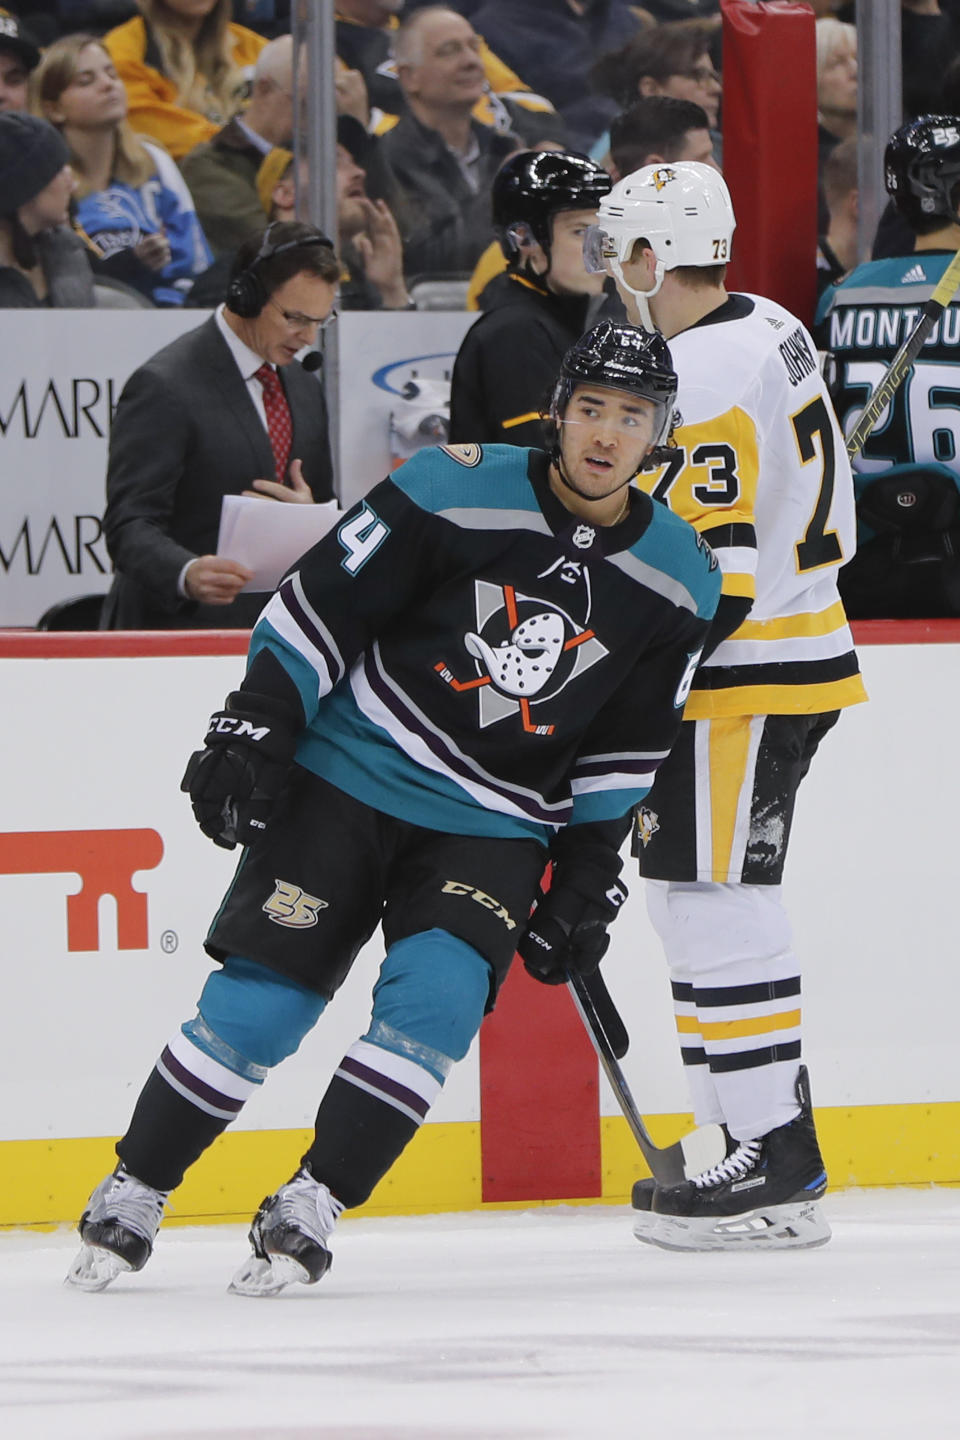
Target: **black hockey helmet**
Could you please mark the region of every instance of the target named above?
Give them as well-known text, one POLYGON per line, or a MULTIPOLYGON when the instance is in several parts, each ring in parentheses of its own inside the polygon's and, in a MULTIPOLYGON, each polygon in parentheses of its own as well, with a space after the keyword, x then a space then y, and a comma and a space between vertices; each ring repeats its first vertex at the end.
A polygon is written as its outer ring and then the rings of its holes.
POLYGON ((944 115, 924 115, 908 122, 894 132, 887 144, 884 159, 885 186, 897 209, 914 228, 937 217, 956 222, 958 209, 952 195, 960 179, 960 117, 944 115))
POLYGON ((514 263, 519 257, 518 241, 524 238, 523 227, 549 256, 552 236, 551 217, 559 211, 576 209, 595 210, 612 186, 611 176, 598 164, 580 153, 557 151, 522 151, 508 158, 495 176, 492 188, 493 221, 495 233, 507 262, 514 263))
POLYGON ((625 392, 652 402, 655 408, 654 448, 663 445, 669 437, 677 395, 678 380, 667 344, 660 334, 629 325, 605 320, 581 337, 565 354, 551 400, 549 416, 551 449, 557 445, 557 428, 572 394, 578 385, 589 384, 625 392))

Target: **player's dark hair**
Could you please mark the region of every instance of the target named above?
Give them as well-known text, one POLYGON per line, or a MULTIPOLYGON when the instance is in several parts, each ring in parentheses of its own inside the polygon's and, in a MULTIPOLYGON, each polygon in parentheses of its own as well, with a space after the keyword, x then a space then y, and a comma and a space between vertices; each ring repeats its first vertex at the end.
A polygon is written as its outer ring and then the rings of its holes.
POLYGON ((668 161, 677 160, 690 130, 709 130, 709 119, 702 107, 694 102, 669 96, 652 96, 639 99, 615 117, 610 126, 610 153, 619 175, 624 177, 652 162, 650 156, 668 161))

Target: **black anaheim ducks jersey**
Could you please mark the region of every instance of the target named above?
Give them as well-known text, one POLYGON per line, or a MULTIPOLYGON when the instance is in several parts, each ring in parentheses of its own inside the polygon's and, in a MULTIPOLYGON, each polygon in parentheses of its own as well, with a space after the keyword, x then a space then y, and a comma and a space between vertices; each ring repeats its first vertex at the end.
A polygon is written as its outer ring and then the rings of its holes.
POLYGON ((412 823, 449 833, 549 838, 559 825, 621 817, 648 792, 657 766, 675 741, 696 662, 719 597, 721 575, 711 552, 689 525, 636 491, 624 521, 598 530, 572 516, 550 491, 546 454, 507 446, 462 445, 422 450, 350 510, 336 529, 305 555, 265 608, 251 640, 250 665, 267 650, 299 690, 307 722, 296 756, 299 763, 365 803, 412 823))

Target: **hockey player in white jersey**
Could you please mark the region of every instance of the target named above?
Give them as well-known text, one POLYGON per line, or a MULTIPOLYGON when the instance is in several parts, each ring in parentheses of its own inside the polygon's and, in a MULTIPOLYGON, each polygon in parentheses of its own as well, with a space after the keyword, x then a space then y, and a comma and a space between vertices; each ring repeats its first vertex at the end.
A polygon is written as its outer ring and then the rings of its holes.
POLYGON ((800 1046, 800 971, 781 897, 781 879, 798 785, 841 709, 867 698, 837 587, 837 570, 855 551, 853 486, 846 451, 808 332, 795 316, 764 297, 727 293, 724 282, 735 222, 727 186, 716 170, 693 162, 646 166, 618 183, 604 200, 584 246, 588 263, 613 275, 632 321, 667 337, 679 381, 674 453, 664 467, 635 481, 697 528, 716 553, 723 573, 722 607, 741 622, 698 669, 685 710, 682 736, 638 812, 635 842, 650 915, 667 955, 682 1055, 698 1124, 723 1123, 728 1137, 725 1160, 675 1188, 639 1181, 633 1194, 637 1237, 669 1249, 796 1247, 825 1243, 831 1231, 816 1202, 827 1187, 800 1046))

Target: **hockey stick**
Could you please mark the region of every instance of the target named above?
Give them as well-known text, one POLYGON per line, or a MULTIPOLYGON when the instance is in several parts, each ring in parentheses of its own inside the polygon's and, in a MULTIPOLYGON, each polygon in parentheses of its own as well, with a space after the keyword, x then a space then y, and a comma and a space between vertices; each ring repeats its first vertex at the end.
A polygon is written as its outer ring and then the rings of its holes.
POLYGON ((897 352, 873 393, 846 442, 847 454, 851 460, 858 454, 884 409, 910 369, 937 320, 951 301, 960 283, 960 251, 959 249, 922 309, 921 317, 911 333, 897 352))
POLYGON ((685 1160, 683 1142, 679 1141, 665 1148, 658 1147, 651 1138, 639 1113, 602 1020, 594 1003, 590 987, 583 976, 568 971, 568 989, 636 1142, 655 1180, 662 1185, 678 1184, 685 1179, 685 1160))
POLYGON ((591 1001, 601 1029, 605 1033, 612 1053, 617 1061, 622 1060, 629 1050, 629 1036, 621 1016, 607 988, 601 973, 599 969, 587 977, 583 977, 583 984, 591 1001))

